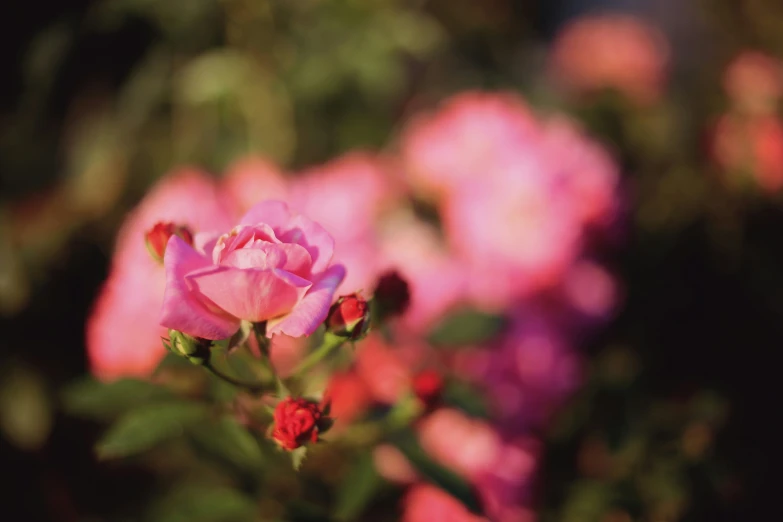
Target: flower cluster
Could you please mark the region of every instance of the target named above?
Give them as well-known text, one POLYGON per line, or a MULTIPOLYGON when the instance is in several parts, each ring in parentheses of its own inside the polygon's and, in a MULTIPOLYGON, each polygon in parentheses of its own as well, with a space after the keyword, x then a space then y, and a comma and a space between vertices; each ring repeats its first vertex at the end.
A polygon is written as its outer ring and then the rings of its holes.
MULTIPOLYGON (((312 369, 299 339, 325 324, 324 346, 360 339, 352 359, 328 375, 323 393, 338 434, 375 405, 412 406, 413 427, 424 450, 475 486, 492 521, 524 520, 540 445, 534 435, 580 381, 580 359, 573 340, 612 313, 619 298, 614 278, 596 261, 600 248, 617 235, 620 205, 618 169, 609 154, 567 118, 540 118, 514 94, 469 92, 455 96, 435 111, 415 117, 399 136, 398 156, 356 152, 289 177, 264 159, 248 158, 232 166, 219 182, 197 173, 174 173, 159 184, 128 220, 119 238, 113 267, 88 326, 88 349, 94 372, 104 378, 148 374, 162 357, 159 339, 169 329, 205 340, 237 339, 245 324, 260 325, 270 339, 269 358, 278 375, 299 378, 312 369), (458 350, 440 350, 433 333, 463 312, 494 318, 495 329, 458 350), (489 420, 473 419, 447 399, 454 380, 468 382, 488 398, 489 420), (161 264, 143 251, 144 236, 161 264), (367 328, 382 321, 385 336, 367 328)), ((381 443, 373 454, 379 473, 410 488, 404 502, 405 520, 423 520, 432 509, 451 513, 449 520, 474 520, 464 507, 423 480, 395 447, 381 443)), ((326 415, 315 400, 285 397, 276 406, 270 437, 285 451, 318 441, 326 415)))

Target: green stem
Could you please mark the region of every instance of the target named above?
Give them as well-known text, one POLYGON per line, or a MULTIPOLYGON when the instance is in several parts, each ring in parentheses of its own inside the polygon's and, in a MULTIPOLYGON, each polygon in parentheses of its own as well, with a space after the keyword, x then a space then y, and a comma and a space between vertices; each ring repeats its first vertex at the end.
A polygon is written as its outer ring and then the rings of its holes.
POLYGON ((312 352, 297 366, 292 373, 292 377, 299 377, 323 360, 328 355, 333 351, 343 345, 347 340, 347 338, 341 337, 328 332, 327 332, 324 337, 322 345, 312 352))
POLYGON ((211 362, 207 361, 202 366, 214 375, 224 381, 235 386, 246 389, 253 393, 262 393, 266 391, 272 391, 272 387, 268 384, 260 382, 249 382, 238 379, 228 375, 217 369, 211 362))

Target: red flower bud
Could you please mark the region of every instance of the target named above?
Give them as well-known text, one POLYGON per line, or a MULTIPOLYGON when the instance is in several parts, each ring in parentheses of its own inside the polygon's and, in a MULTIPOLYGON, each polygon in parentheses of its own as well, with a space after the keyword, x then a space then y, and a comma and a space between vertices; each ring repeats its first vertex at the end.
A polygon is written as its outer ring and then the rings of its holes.
POLYGON ((286 397, 278 403, 274 411, 274 427, 272 433, 272 437, 279 446, 289 451, 295 450, 308 442, 315 443, 318 439, 318 435, 324 426, 328 424, 328 419, 318 404, 307 399, 286 397))
POLYGON ((162 263, 168 241, 172 235, 177 235, 190 245, 193 245, 193 233, 185 226, 176 224, 169 222, 157 222, 145 235, 145 240, 148 251, 155 260, 162 263))
POLYGON ((366 300, 356 293, 345 296, 341 296, 331 308, 327 317, 326 322, 327 330, 337 335, 350 338, 355 340, 364 336, 369 328, 370 318, 370 308, 366 300))
POLYGON ((433 407, 440 399, 444 383, 443 379, 440 373, 434 370, 424 370, 416 375, 413 379, 412 385, 413 391, 417 398, 429 409, 433 407))
POLYGON ((374 300, 378 308, 378 315, 381 320, 404 313, 410 303, 410 292, 408 283, 403 279, 397 271, 391 271, 382 275, 378 280, 374 294, 374 300))

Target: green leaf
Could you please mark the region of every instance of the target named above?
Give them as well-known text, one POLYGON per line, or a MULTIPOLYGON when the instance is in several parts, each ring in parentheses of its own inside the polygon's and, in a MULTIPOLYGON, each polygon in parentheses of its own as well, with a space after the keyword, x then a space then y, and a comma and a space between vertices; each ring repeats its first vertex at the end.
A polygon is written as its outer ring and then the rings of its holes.
POLYGON ((432 460, 418 443, 416 436, 412 430, 408 429, 399 433, 391 441, 408 459, 418 472, 422 476, 453 496, 465 505, 467 509, 476 514, 484 514, 481 502, 470 484, 460 476, 432 460))
POLYGON ((144 406, 131 411, 117 421, 96 445, 96 451, 100 459, 120 458, 140 453, 164 441, 182 434, 185 429, 205 419, 209 413, 206 405, 187 402, 169 402, 144 406))
POLYGON ((307 452, 307 446, 302 446, 290 452, 292 463, 294 470, 298 471, 300 469, 303 462, 306 456, 307 452))
POLYGON ((74 382, 66 387, 62 395, 62 399, 65 410, 72 414, 87 417, 101 419, 113 418, 133 408, 143 404, 168 399, 172 397, 171 391, 148 381, 133 379, 123 379, 108 383, 103 383, 90 378, 86 378, 74 382))
POLYGON ((484 313, 469 309, 465 309, 449 315, 436 326, 430 334, 428 340, 435 347, 456 347, 468 345, 472 345, 490 340, 501 332, 507 321, 502 317, 484 313))
POLYGON ((445 387, 443 393, 443 400, 446 405, 455 407, 463 411, 471 417, 485 418, 489 418, 489 409, 485 398, 479 390, 474 386, 462 381, 453 380, 448 382, 445 387))
POLYGON ((384 483, 376 471, 371 454, 367 453, 355 461, 343 480, 339 488, 334 513, 335 518, 342 521, 354 520, 359 516, 377 493, 384 483))
POLYGON ((214 455, 240 469, 255 472, 263 465, 263 455, 257 440, 248 430, 234 419, 229 417, 224 417, 215 422, 205 422, 191 433, 195 445, 200 449, 214 455))
POLYGON ((238 491, 224 487, 208 484, 190 484, 186 483, 169 491, 167 495, 153 506, 149 519, 153 522, 243 522, 253 520, 256 513, 256 505, 252 500, 238 491))

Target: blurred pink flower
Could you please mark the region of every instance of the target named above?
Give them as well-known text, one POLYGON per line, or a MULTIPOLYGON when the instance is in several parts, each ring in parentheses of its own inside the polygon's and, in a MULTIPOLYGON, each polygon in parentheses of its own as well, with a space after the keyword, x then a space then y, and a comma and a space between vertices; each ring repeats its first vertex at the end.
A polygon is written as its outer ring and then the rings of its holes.
POLYGON ((778 102, 783 94, 783 64, 777 59, 760 52, 747 50, 741 53, 733 59, 725 71, 723 80, 724 88, 735 107, 743 112, 759 114, 767 114, 774 113, 778 102))
POLYGON ((618 286, 611 274, 602 266, 592 261, 581 260, 571 266, 562 283, 562 292, 565 302, 577 312, 592 320, 609 318, 615 310, 619 304, 620 298, 618 286))
POLYGON ((510 163, 516 163, 521 148, 527 150, 535 145, 539 132, 537 122, 524 102, 515 94, 467 92, 455 96, 444 102, 435 113, 421 115, 413 119, 402 134, 401 151, 408 179, 413 187, 425 193, 441 195, 461 186, 466 180, 481 180, 489 173, 510 163))
MULTIPOLYGON (((433 285, 442 288, 458 288, 457 281, 462 277, 465 293, 475 305, 498 311, 541 290, 557 286, 567 269, 582 252, 585 234, 613 223, 618 211, 617 195, 619 172, 611 157, 601 146, 583 135, 574 123, 562 117, 539 122, 520 99, 510 94, 472 93, 458 95, 446 102, 432 115, 414 121, 403 135, 402 147, 405 169, 414 187, 438 191, 440 212, 447 243, 455 255, 444 255, 441 268, 431 271, 446 276, 448 264, 453 267, 452 283, 433 285)), ((408 249, 390 248, 398 257, 407 255, 408 249)), ((434 307, 431 316, 442 314, 446 307, 434 307)), ((449 305, 465 297, 455 294, 449 305)), ((434 268, 431 254, 426 264, 434 268)), ((434 237, 426 243, 438 244, 434 237)))
POLYGON ((274 200, 289 201, 289 192, 288 181, 277 167, 266 158, 252 156, 241 159, 229 167, 224 175, 221 187, 224 195, 237 217, 247 212, 252 206, 261 201, 274 200))
POLYGON ((375 447, 373 451, 373 461, 376 469, 380 476, 391 482, 403 484, 409 484, 417 481, 419 477, 416 471, 402 452, 394 446, 390 444, 382 444, 375 447))
POLYGON ((753 179, 766 192, 777 192, 783 185, 783 123, 776 115, 752 115, 748 116, 728 113, 721 117, 715 127, 713 135, 712 152, 717 162, 729 175, 728 180, 734 183, 741 182, 745 179, 753 179))
POLYGON ((152 371, 165 354, 161 339, 167 331, 159 326, 160 312, 165 286, 165 268, 151 257, 145 245, 145 234, 159 222, 171 222, 188 227, 195 232, 215 232, 229 227, 232 220, 231 213, 222 201, 215 183, 205 175, 195 170, 182 169, 163 178, 127 217, 119 232, 108 278, 98 295, 86 327, 87 352, 92 372, 101 379, 112 379, 124 376, 145 376, 152 371))
POLYGON ((659 99, 665 87, 669 55, 669 45, 662 33, 642 20, 624 14, 603 14, 586 16, 572 21, 563 27, 552 46, 550 62, 553 76, 569 90, 582 94, 590 94, 605 89, 615 89, 634 102, 643 105, 653 103, 659 99))
POLYGON ((254 205, 231 231, 220 236, 207 238, 195 249, 177 236, 171 236, 165 253, 166 282, 161 319, 162 325, 196 337, 208 339, 222 339, 230 337, 239 327, 240 321, 267 322, 267 336, 282 333, 295 337, 311 334, 325 318, 333 299, 335 290, 345 275, 344 266, 332 264, 334 241, 325 229, 305 216, 292 214, 284 202, 266 201, 254 205))
POLYGON ((477 476, 486 471, 497 462, 501 448, 501 439, 491 426, 482 421, 470 418, 458 410, 443 408, 437 410, 423 419, 418 426, 421 445, 433 458, 469 479, 477 476))
POLYGON ((465 300, 467 286, 466 267, 450 253, 434 228, 418 219, 408 212, 400 211, 388 217, 383 224, 380 241, 379 266, 383 269, 394 269, 409 283, 410 300, 407 308, 399 320, 400 326, 399 330, 409 335, 420 334, 430 327, 450 309, 465 300))
POLYGON ((432 485, 426 484, 417 484, 410 489, 403 500, 403 509, 402 522, 488 522, 488 519, 471 514, 461 502, 444 491, 432 485))
POLYGON ((387 345, 376 335, 370 334, 356 349, 356 371, 367 387, 372 398, 380 403, 393 404, 409 389, 411 384, 413 363, 410 359, 405 357, 405 353, 396 347, 393 348, 387 345))
POLYGON ((336 372, 331 375, 324 394, 324 403, 328 402, 330 406, 330 416, 335 420, 335 429, 338 429, 350 423, 366 411, 372 403, 372 398, 369 390, 363 379, 355 371, 347 371, 343 372, 336 372))

